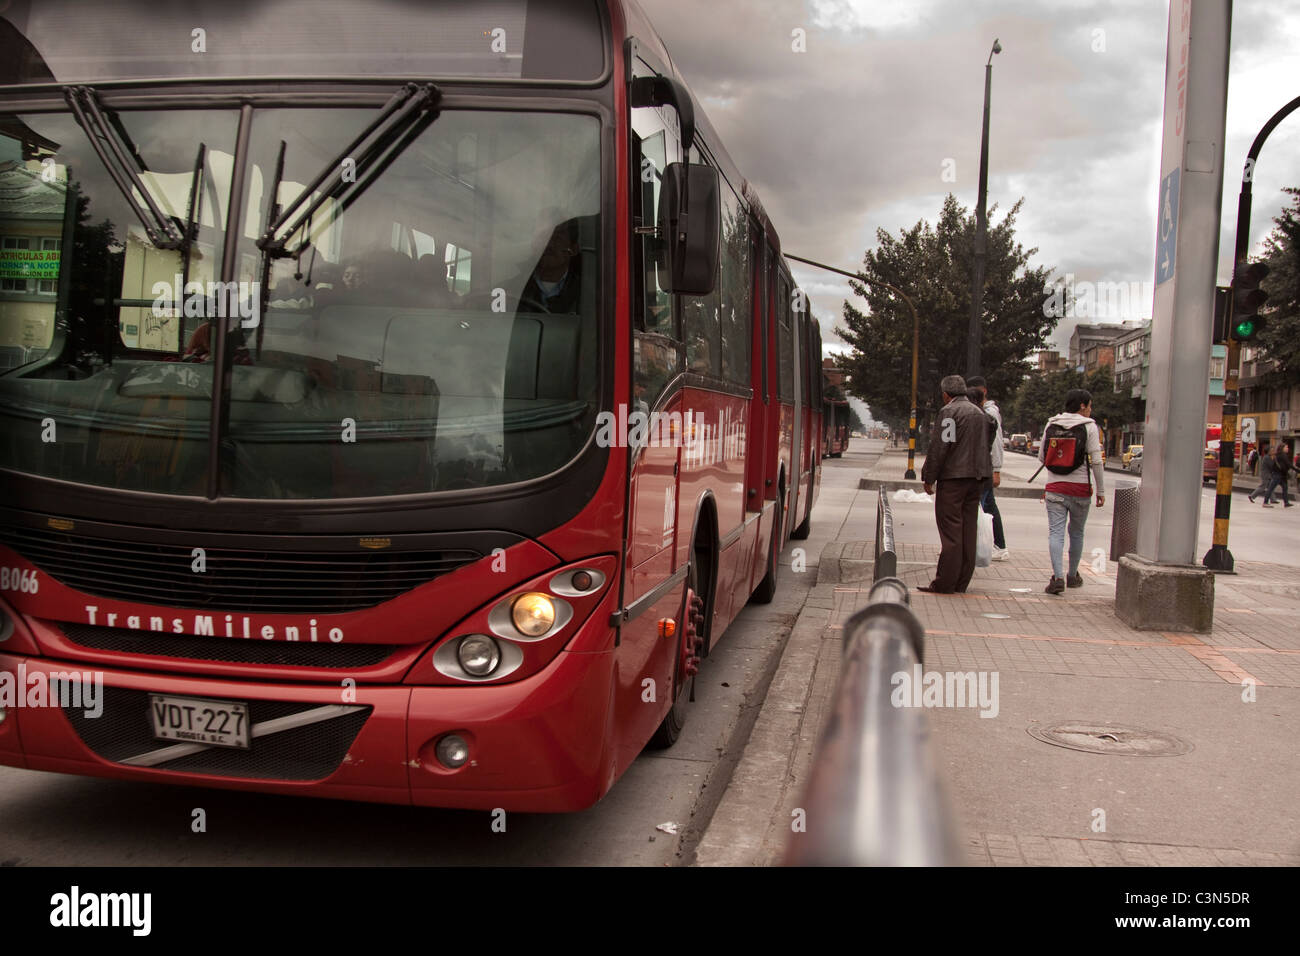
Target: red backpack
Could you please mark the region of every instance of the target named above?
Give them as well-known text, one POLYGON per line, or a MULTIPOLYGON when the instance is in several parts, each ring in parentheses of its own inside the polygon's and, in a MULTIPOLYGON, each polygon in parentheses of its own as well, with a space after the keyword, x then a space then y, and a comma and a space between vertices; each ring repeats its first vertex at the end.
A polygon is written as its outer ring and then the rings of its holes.
POLYGON ((1086 425, 1081 423, 1068 428, 1058 424, 1048 424, 1044 438, 1044 463, 1046 468, 1053 473, 1063 475, 1070 474, 1082 465, 1086 457, 1088 435, 1086 425))

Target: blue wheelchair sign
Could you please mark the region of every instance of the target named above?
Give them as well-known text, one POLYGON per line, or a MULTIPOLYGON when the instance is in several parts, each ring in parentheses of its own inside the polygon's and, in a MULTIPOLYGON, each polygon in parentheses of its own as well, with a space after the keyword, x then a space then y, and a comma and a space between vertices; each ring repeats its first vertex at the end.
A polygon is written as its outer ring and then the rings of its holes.
POLYGON ((1158 219, 1156 274, 1156 286, 1172 278, 1174 272, 1179 201, 1180 167, 1175 167, 1161 182, 1158 219))

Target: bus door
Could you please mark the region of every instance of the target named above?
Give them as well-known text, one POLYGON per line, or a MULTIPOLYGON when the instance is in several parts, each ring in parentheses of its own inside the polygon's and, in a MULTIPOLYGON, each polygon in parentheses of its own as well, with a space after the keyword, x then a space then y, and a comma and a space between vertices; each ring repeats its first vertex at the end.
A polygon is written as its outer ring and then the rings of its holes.
MULTIPOLYGON (((669 107, 632 107, 630 111, 631 194, 629 279, 634 323, 631 394, 618 397, 613 437, 629 456, 628 543, 623 604, 638 611, 620 627, 615 695, 616 719, 622 740, 645 740, 652 734, 663 712, 642 700, 644 679, 654 679, 658 701, 671 700, 677 641, 659 636, 656 621, 679 615, 684 583, 661 589, 678 571, 676 540, 683 394, 680 386, 683 356, 679 305, 666 288, 664 242, 654 231, 666 165, 682 160, 678 116, 669 107)), ((633 61, 634 76, 658 72, 638 56, 633 61)), ((635 754, 620 754, 620 766, 635 754)))
POLYGON ((779 276, 776 250, 769 244, 766 248, 766 273, 767 293, 763 320, 767 331, 768 350, 765 359, 769 369, 768 376, 770 399, 767 409, 767 439, 763 496, 766 502, 778 499, 778 486, 780 466, 789 449, 783 439, 782 383, 780 361, 783 348, 778 338, 783 333, 776 320, 780 305, 778 301, 787 285, 779 276))
POLYGON ((752 354, 751 373, 753 399, 750 404, 750 416, 746 454, 745 503, 746 514, 761 513, 766 496, 768 433, 767 420, 774 396, 770 395, 769 340, 768 315, 770 294, 768 284, 769 269, 765 258, 767 246, 758 223, 751 223, 751 253, 753 292, 752 354))

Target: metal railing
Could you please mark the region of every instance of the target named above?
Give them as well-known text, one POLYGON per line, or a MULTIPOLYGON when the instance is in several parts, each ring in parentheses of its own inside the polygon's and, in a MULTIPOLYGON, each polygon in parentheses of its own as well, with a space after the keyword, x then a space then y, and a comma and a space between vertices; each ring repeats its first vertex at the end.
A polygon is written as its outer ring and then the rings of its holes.
POLYGON ((897 574, 897 557, 893 526, 892 508, 889 503, 886 488, 882 485, 879 489, 875 540, 873 581, 877 582, 885 578, 895 578, 897 574))
POLYGON ((958 864, 956 829, 940 778, 934 748, 924 708, 893 703, 898 674, 917 675, 923 655, 924 628, 909 608, 907 586, 896 578, 884 578, 872 586, 868 605, 845 624, 844 660, 832 710, 821 737, 801 805, 805 809, 804 832, 791 833, 785 865, 868 866, 941 866, 958 864))

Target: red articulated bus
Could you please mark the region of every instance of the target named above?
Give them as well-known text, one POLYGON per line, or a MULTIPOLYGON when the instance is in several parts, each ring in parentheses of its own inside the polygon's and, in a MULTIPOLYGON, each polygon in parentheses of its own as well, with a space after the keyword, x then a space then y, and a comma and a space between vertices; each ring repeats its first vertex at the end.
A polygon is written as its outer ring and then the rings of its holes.
POLYGON ((847 448, 850 436, 849 406, 847 400, 827 397, 823 403, 824 432, 823 437, 823 457, 840 458, 843 452, 847 448))
POLYGON ((0 765, 107 777, 443 807, 569 812, 596 803, 652 739, 667 746, 680 734, 693 673, 747 601, 772 599, 784 543, 807 534, 820 476, 821 336, 783 259, 777 233, 636 4, 614 0, 503 0, 490 8, 445 0, 336 3, 319 16, 288 0, 121 0, 112 6, 45 0, 0 11, 0 476, 0 765))

